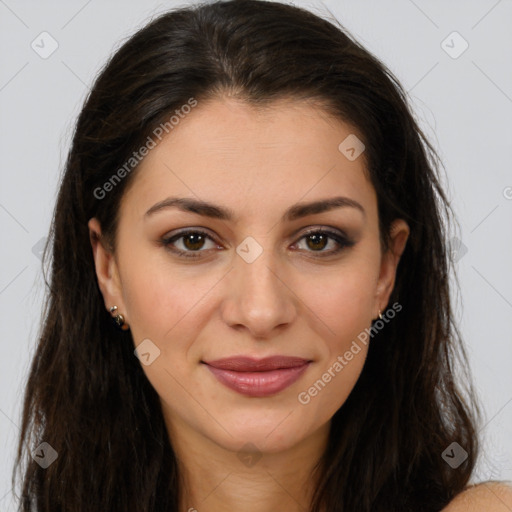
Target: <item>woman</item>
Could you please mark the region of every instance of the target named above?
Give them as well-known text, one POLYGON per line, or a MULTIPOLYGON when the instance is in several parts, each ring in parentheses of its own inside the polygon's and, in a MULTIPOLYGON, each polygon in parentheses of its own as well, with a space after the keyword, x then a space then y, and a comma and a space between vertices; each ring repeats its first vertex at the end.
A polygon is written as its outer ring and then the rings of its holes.
POLYGON ((451 213, 438 179, 435 154, 413 119, 400 86, 386 68, 336 26, 296 7, 254 0, 236 0, 170 12, 149 23, 120 48, 101 72, 79 116, 56 206, 52 228, 52 261, 47 308, 27 387, 17 464, 26 456, 20 511, 124 511, 418 511, 499 510, 512 500, 504 484, 467 487, 478 455, 472 394, 465 401, 451 371, 455 354, 465 355, 452 316, 449 292, 449 260, 443 216, 451 213))

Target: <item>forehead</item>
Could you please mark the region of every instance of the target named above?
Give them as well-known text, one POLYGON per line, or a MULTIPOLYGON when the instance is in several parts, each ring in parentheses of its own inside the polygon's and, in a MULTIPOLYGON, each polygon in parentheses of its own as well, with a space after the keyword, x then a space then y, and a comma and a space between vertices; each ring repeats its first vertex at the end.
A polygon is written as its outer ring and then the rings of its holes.
POLYGON ((280 100, 260 109, 239 100, 223 98, 200 103, 189 113, 183 116, 170 132, 144 157, 123 200, 140 216, 155 203, 169 196, 192 197, 225 205, 239 214, 239 218, 281 212, 293 203, 327 197, 343 195, 365 204, 365 210, 375 208, 375 193, 366 175, 364 152, 357 159, 349 159, 343 151, 345 141, 363 137, 353 127, 328 115, 323 109, 313 104, 295 100, 280 100))

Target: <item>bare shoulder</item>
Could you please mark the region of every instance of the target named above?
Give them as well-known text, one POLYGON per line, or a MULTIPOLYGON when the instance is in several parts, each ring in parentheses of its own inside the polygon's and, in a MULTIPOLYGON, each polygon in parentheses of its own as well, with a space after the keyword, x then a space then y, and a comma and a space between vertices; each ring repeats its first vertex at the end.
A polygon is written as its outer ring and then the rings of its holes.
POLYGON ((508 512, 512 511, 512 483, 508 482, 486 482, 471 486, 456 496, 448 506, 444 508, 442 512, 508 512))

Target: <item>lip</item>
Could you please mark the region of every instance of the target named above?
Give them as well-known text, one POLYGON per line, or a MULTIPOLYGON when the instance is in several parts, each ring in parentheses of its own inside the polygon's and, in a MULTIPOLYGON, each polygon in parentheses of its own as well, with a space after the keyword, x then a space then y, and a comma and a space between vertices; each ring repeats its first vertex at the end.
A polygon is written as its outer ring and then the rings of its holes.
POLYGON ((284 356, 274 356, 261 359, 255 359, 250 357, 240 356, 203 362, 217 379, 227 387, 243 395, 255 397, 263 397, 275 394, 285 389, 297 381, 312 361, 303 358, 284 356))

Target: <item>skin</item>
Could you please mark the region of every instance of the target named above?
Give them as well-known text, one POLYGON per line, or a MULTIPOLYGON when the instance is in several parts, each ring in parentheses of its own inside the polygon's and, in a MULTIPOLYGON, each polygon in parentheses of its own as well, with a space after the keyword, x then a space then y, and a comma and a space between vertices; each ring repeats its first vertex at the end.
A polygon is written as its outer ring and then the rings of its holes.
POLYGON ((456 497, 442 512, 510 512, 512 509, 512 485, 500 482, 487 482, 470 487, 456 497))
MULTIPOLYGON (((408 224, 398 218, 393 225, 390 251, 382 253, 379 246, 376 195, 364 175, 364 155, 351 162, 338 151, 338 144, 356 129, 329 117, 313 105, 282 100, 272 105, 272 111, 259 112, 241 102, 223 98, 198 107, 144 159, 122 201, 116 254, 97 241, 102 229, 95 217, 88 222, 98 281, 107 309, 116 304, 130 326, 135 347, 148 338, 161 353, 143 370, 159 395, 169 435, 181 468, 183 491, 181 510, 191 512, 244 510, 250 512, 273 510, 299 511, 310 501, 314 483, 310 472, 325 448, 331 416, 348 397, 362 370, 368 347, 361 343, 362 350, 308 404, 298 403, 297 396, 323 375, 388 303, 398 264, 409 234, 408 224), (248 398, 224 387, 212 376, 200 361, 239 354, 261 357, 278 354, 306 357, 314 361, 304 375, 293 385, 273 397, 248 398), (152 205, 170 196, 195 197, 233 209, 236 221, 217 220, 168 208, 148 217, 144 214, 152 205), (280 219, 285 209, 295 203, 327 198, 340 194, 360 202, 366 213, 345 207, 285 222, 280 219), (163 236, 182 228, 204 228, 216 239, 184 246, 185 238, 174 241, 183 250, 195 248, 206 252, 197 259, 181 259, 158 244, 163 236), (336 248, 333 238, 324 246, 308 245, 303 230, 324 225, 342 229, 356 244, 322 260, 314 252, 336 248), (250 264, 234 251, 248 235, 254 238, 264 252, 250 264)), ((499 483, 487 483, 470 487, 451 502, 444 512, 512 511, 512 487, 499 483)))
POLYGON ((364 153, 352 162, 338 150, 339 143, 358 130, 329 116, 312 103, 278 100, 270 110, 259 110, 229 97, 198 104, 143 160, 122 200, 115 254, 94 238, 102 232, 96 218, 88 221, 98 281, 107 309, 116 304, 130 327, 135 347, 148 338, 161 352, 151 364, 141 366, 160 397, 169 436, 179 461, 183 482, 182 510, 199 512, 243 510, 249 512, 275 510, 300 511, 310 501, 315 482, 309 474, 325 449, 331 418, 347 398, 361 374, 368 347, 359 342, 361 349, 308 404, 299 403, 297 394, 308 390, 351 346, 361 332, 388 307, 398 264, 410 231, 405 221, 398 219, 393 224, 391 249, 383 254, 379 242, 377 203, 374 189, 366 177, 364 153), (273 396, 261 398, 243 396, 221 384, 201 362, 239 354, 260 358, 276 354, 302 357, 313 361, 297 382, 273 396), (234 210, 235 220, 219 220, 168 207, 146 216, 147 209, 170 196, 205 200, 234 210), (289 221, 280 220, 285 210, 295 204, 330 198, 343 195, 361 204, 364 214, 354 207, 343 207, 289 221), (338 246, 334 238, 317 245, 305 236, 307 229, 320 228, 344 232, 355 244, 323 259, 319 254, 331 252, 338 246), (202 244, 185 237, 174 241, 174 247, 200 255, 196 258, 178 257, 161 243, 161 239, 186 228, 200 228, 210 235, 202 244), (254 238, 263 252, 250 264, 235 251, 248 236, 254 238))

